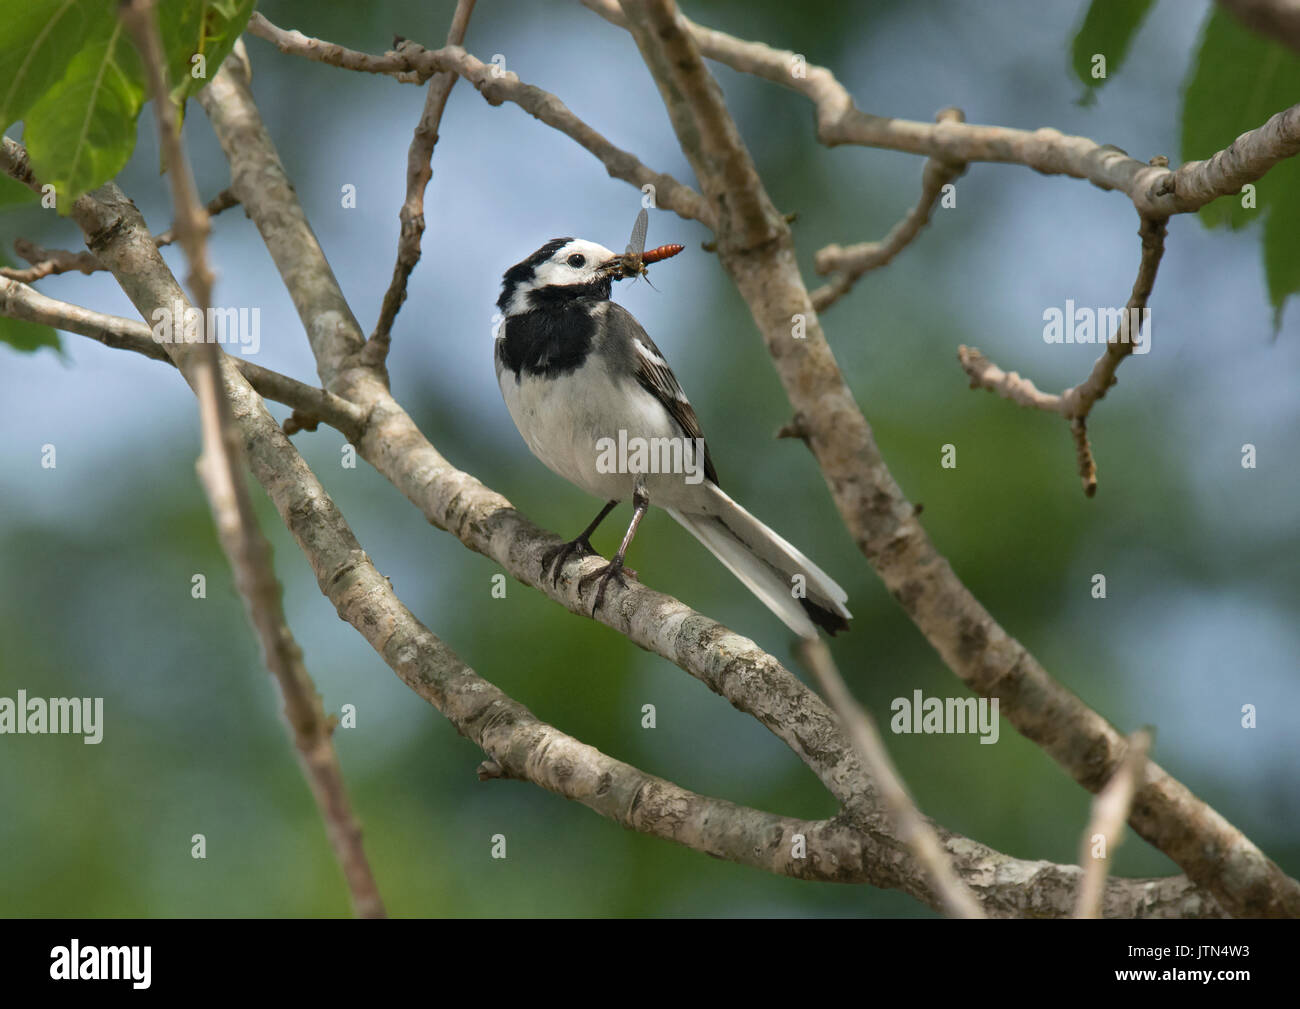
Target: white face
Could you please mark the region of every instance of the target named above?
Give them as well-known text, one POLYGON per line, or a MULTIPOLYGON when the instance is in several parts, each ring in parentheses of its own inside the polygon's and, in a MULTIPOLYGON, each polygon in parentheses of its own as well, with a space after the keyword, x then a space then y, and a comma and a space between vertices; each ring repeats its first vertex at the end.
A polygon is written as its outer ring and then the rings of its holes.
POLYGON ((608 263, 617 254, 596 243, 579 239, 575 239, 561 248, 548 260, 536 268, 534 282, 529 286, 534 288, 555 285, 563 286, 590 283, 599 279, 601 266, 608 263))
POLYGON ((565 244, 541 264, 535 267, 532 279, 517 286, 506 309, 506 316, 528 309, 527 296, 529 292, 548 286, 564 286, 588 284, 601 279, 601 266, 608 263, 617 254, 597 243, 576 239, 565 244))

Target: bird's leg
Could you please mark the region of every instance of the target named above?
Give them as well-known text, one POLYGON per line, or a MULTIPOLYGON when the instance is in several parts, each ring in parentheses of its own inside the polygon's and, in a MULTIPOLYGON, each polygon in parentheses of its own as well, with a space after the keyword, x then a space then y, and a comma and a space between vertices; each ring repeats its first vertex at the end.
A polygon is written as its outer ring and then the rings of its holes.
POLYGON ((619 503, 616 499, 607 502, 597 516, 579 536, 568 542, 547 550, 542 556, 542 571, 544 576, 554 564, 553 585, 557 585, 561 571, 568 558, 576 552, 583 553, 594 552, 588 539, 604 519, 619 503))
POLYGON ((635 572, 624 568, 625 555, 634 537, 639 524, 649 505, 648 494, 642 485, 638 484, 633 496, 634 514, 624 538, 613 560, 605 567, 582 578, 580 582, 580 592, 590 581, 597 580, 598 586, 591 611, 593 616, 602 603, 608 582, 612 579, 625 586, 622 574, 625 570, 635 578, 635 572))

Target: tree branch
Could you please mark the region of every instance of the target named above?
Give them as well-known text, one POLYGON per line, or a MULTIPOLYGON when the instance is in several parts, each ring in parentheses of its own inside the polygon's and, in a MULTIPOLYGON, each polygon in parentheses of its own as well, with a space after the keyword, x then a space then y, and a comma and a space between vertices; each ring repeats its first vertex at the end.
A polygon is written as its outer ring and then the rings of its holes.
POLYGON ((618 148, 577 117, 557 97, 541 89, 521 82, 515 74, 481 62, 456 45, 430 51, 405 39, 384 56, 374 56, 278 28, 256 11, 248 24, 248 32, 275 44, 281 51, 350 70, 390 75, 402 81, 423 81, 439 71, 452 71, 470 82, 492 106, 509 100, 542 122, 567 135, 602 161, 610 176, 640 187, 654 185, 657 206, 713 227, 711 210, 696 192, 666 174, 654 172, 629 153, 618 148))
MULTIPOLYGON (((408 150, 406 197, 399 214, 400 233, 397 257, 391 282, 382 302, 380 316, 365 348, 366 364, 383 369, 389 351, 392 326, 406 297, 408 278, 421 257, 421 238, 425 229, 424 208, 424 193, 432 175, 431 158, 438 139, 438 128, 451 90, 458 78, 455 73, 444 71, 431 77, 427 86, 426 102, 408 150)), ((458 0, 446 44, 459 46, 463 41, 476 0, 458 0)))
MULTIPOLYGON (((260 531, 245 480, 240 436, 221 377, 223 350, 205 337, 198 344, 172 343, 166 349, 198 397, 203 449, 196 466, 209 499, 218 535, 262 648, 263 660, 275 679, 283 698, 285 716, 306 778, 322 816, 335 857, 342 869, 356 915, 369 919, 387 916, 362 844, 361 829, 354 817, 331 736, 332 729, 281 606, 281 589, 272 567, 269 544, 260 531)), ((207 261, 208 216, 197 196, 195 182, 181 142, 178 114, 165 77, 165 60, 153 0, 130 0, 119 7, 119 16, 133 38, 149 80, 175 210, 176 234, 190 267, 189 282, 195 306, 205 321, 212 304, 213 275, 207 261)), ((88 237, 101 222, 100 206, 77 201, 73 212, 88 237)), ((100 232, 103 259, 110 265, 132 262, 127 244, 109 244, 100 232)), ((149 236, 139 213, 124 222, 146 246, 149 236)), ((148 250, 161 261, 155 242, 148 250)), ((172 304, 184 304, 179 295, 172 304)))
MULTIPOLYGON (((875 842, 844 822, 804 821, 767 814, 689 792, 610 758, 545 724, 467 666, 399 601, 387 579, 377 571, 323 487, 228 358, 223 358, 221 377, 254 471, 312 566, 322 592, 412 690, 447 716, 461 733, 476 742, 501 769, 501 776, 523 779, 576 800, 623 825, 744 864, 794 877, 846 882, 898 877, 896 872, 875 866, 875 842), (788 857, 794 832, 806 835, 809 855, 805 861, 788 857)), ((112 182, 79 200, 74 213, 92 246, 144 315, 185 296, 153 247, 138 211, 112 182)), ((1166 890, 1171 907, 1197 898, 1185 881, 1166 890)), ((1131 901, 1136 894, 1120 892, 1119 900, 1131 901)))
POLYGON ((105 268, 87 251, 75 252, 59 249, 47 250, 23 238, 17 238, 14 243, 14 249, 18 256, 31 264, 28 268, 14 267, 0 267, 0 279, 6 279, 26 284, 32 283, 47 276, 73 272, 79 272, 88 275, 105 268))
MULTIPOLYGON (((1125 747, 1116 730, 1050 676, 1032 656, 994 621, 934 548, 890 472, 831 353, 797 267, 789 228, 762 188, 733 123, 725 114, 719 89, 704 68, 695 41, 697 30, 667 3, 624 0, 631 31, 659 87, 681 143, 707 196, 723 193, 730 212, 719 211, 718 256, 747 303, 847 527, 888 588, 952 670, 982 696, 1000 698, 1002 712, 1023 735, 1040 745, 1083 786, 1095 792, 1111 775, 1125 747), (804 339, 792 338, 790 321, 797 315, 805 319, 804 339), (733 169, 725 181, 719 176, 722 164, 733 169)), ((1222 817, 1156 765, 1150 763, 1130 821, 1136 831, 1214 893, 1229 913, 1241 915, 1300 915, 1300 887, 1222 817)), ((958 160, 977 160, 979 152, 963 142, 924 151, 958 160)), ((964 124, 942 123, 924 129, 938 135, 969 136, 964 124)), ((1300 137, 1300 106, 1294 114, 1300 137)))
MULTIPOLYGON (((371 421, 358 445, 360 454, 397 486, 430 520, 574 612, 590 615, 590 601, 582 601, 576 576, 600 563, 590 558, 557 588, 542 573, 541 554, 559 539, 536 528, 499 496, 442 458, 368 368, 343 364, 361 333, 349 313, 342 324, 336 306, 345 305, 260 120, 248 89, 247 69, 237 51, 200 97, 231 163, 236 186, 293 295, 323 372, 336 375, 336 387, 366 409, 371 421), (335 328, 335 339, 318 338, 325 319, 335 328), (317 307, 304 295, 313 290, 322 300, 317 307), (245 193, 239 179, 256 180, 245 193)), ((853 754, 828 708, 778 663, 752 643, 674 600, 635 583, 613 597, 596 617, 641 646, 671 660, 769 728, 803 759, 844 806, 852 823, 879 823, 886 832, 853 754)), ((1036 868, 1024 876, 1010 863, 997 863, 1030 887, 981 892, 981 896, 1011 914, 1031 907, 1058 907, 1057 892, 1067 893, 1066 906, 1072 906, 1077 870, 1032 863, 1036 868)), ((1170 881, 1162 881, 1157 913, 1220 914, 1217 904, 1170 881)), ((964 838, 945 834, 945 840, 972 880, 988 870, 987 850, 964 838)), ((1119 913, 1139 913, 1152 884, 1133 890, 1125 883, 1114 896, 1119 913)), ((892 878, 924 889, 923 878, 911 859, 893 849, 892 878)))
POLYGON ((963 345, 958 348, 958 359, 970 379, 971 388, 984 388, 1020 405, 1058 414, 1071 423, 1084 493, 1092 497, 1097 490, 1096 467, 1086 433, 1086 423, 1093 407, 1117 381, 1115 374, 1121 362, 1134 351, 1137 344, 1134 323, 1140 328, 1163 252, 1167 226, 1166 219, 1143 219, 1138 233, 1143 241, 1138 273, 1115 334, 1095 334, 1106 342, 1106 348, 1095 363, 1087 379, 1059 395, 1043 393, 1029 380, 1014 372, 1005 373, 977 350, 963 345))
MULTIPOLYGON (((888 834, 862 830, 845 820, 803 821, 776 816, 697 795, 606 756, 541 721, 467 666, 399 601, 387 579, 376 570, 322 486, 249 387, 230 366, 223 366, 222 379, 249 452, 249 463, 314 570, 320 589, 414 692, 438 708, 465 735, 481 747, 503 776, 526 780, 574 800, 627 827, 753 867, 805 879, 868 883, 901 889, 921 900, 934 901, 921 875, 888 834), (806 836, 807 859, 787 858, 795 832, 806 836)), ((1008 858, 967 839, 945 833, 944 841, 962 872, 1000 916, 1067 915, 1082 871, 1076 867, 1008 858)), ((144 314, 184 296, 163 263, 146 254, 148 234, 133 205, 112 183, 82 199, 77 216, 90 227, 89 238, 144 314)), ((1110 881, 1104 908, 1111 916, 1219 916, 1219 908, 1183 876, 1165 879, 1110 881)))
POLYGON ((908 846, 916 860, 922 867, 938 902, 949 916, 965 918, 984 918, 984 914, 971 892, 956 875, 934 829, 916 807, 881 740, 874 722, 862 707, 855 703, 837 668, 824 640, 815 636, 801 641, 800 646, 805 663, 813 672, 827 698, 850 734, 860 759, 877 786, 899 838, 908 846))
MULTIPOLYGON (((80 272, 87 275, 106 269, 88 251, 47 250, 23 238, 17 238, 14 243, 15 252, 23 259, 32 265, 28 268, 0 267, 0 277, 6 278, 28 284, 46 276, 74 272, 80 272)), ((229 190, 224 190, 207 203, 206 210, 210 217, 238 204, 229 190)), ((169 229, 155 236, 155 243, 161 248, 175 241, 175 229, 169 229)))
MULTIPOLYGON (((1204 161, 1187 162, 1175 171, 1134 159, 1118 148, 1044 127, 1033 131, 952 122, 926 123, 869 114, 858 110, 850 94, 828 69, 807 62, 798 54, 747 41, 699 25, 682 16, 680 24, 703 54, 740 72, 749 73, 801 93, 815 104, 818 140, 827 145, 853 144, 918 154, 954 162, 1018 163, 1044 174, 1061 174, 1087 180, 1104 190, 1120 190, 1131 198, 1140 216, 1158 218, 1194 211, 1216 198, 1239 192, 1243 185, 1260 179, 1273 165, 1300 152, 1300 104, 1279 112, 1258 128, 1241 135, 1231 146, 1204 161)), ((584 4, 613 23, 627 27, 627 21, 614 0, 583 0, 584 4)))
POLYGON ((1102 895, 1113 851, 1122 841, 1124 824, 1128 817, 1141 773, 1147 762, 1146 758, 1151 742, 1151 734, 1143 729, 1128 737, 1125 753, 1111 780, 1096 794, 1092 806, 1092 817, 1080 844, 1080 863, 1085 871, 1079 887, 1075 918, 1097 918, 1101 916, 1102 895), (1103 853, 1099 856, 1094 851, 1099 843, 1103 853))
MULTIPOLYGON (((551 779, 562 791, 615 818, 610 801, 629 792, 564 760, 550 761, 556 739, 521 743, 514 730, 526 733, 541 723, 469 670, 405 609, 367 558, 317 480, 236 371, 231 359, 222 355, 222 380, 250 454, 250 463, 311 562, 323 591, 416 692, 435 702, 462 732, 481 743, 494 730, 507 731, 508 743, 493 739, 484 747, 503 775, 517 772, 550 788, 539 769, 553 768, 551 779), (520 746, 520 763, 511 759, 511 747, 520 746), (581 788, 597 781, 594 793, 581 788)), ((781 703, 790 686, 781 679, 782 667, 751 644, 672 600, 638 587, 627 596, 665 604, 638 614, 621 605, 624 616, 647 622, 694 662, 697 649, 709 667, 704 675, 760 682, 760 701, 791 716, 783 730, 809 749, 834 749, 839 728, 815 697, 802 708, 781 703)), ((108 262, 125 290, 145 316, 183 296, 154 247, 134 206, 111 184, 84 198, 78 209, 93 250, 108 262)), ((979 885, 982 899, 1001 914, 1065 914, 1080 872, 1075 868, 1006 858, 966 839, 944 832, 944 842, 965 878, 979 885)), ((1162 880, 1113 881, 1107 888, 1106 912, 1113 915, 1218 915, 1218 906, 1183 877, 1162 880)), ((851 828, 864 845, 861 861, 877 885, 897 887, 932 903, 926 883, 882 823, 878 843, 875 829, 851 828)), ((504 500, 478 485, 461 487, 474 499, 464 511, 452 500, 449 513, 472 522, 483 516, 491 526, 474 529, 475 536, 533 532, 529 549, 555 542, 518 517, 504 500), (485 516, 472 514, 473 507, 493 507, 498 500, 505 507, 485 516)), ((633 806, 647 810, 655 833, 682 842, 681 820, 670 816, 691 793, 668 793, 664 814, 654 778, 637 787, 633 806)), ((8 140, 0 151, 0 167, 19 177, 30 176, 22 148, 8 140)), ((784 835, 796 825, 811 830, 809 852, 824 851, 814 836, 831 828, 782 819, 780 823, 765 822, 766 839, 775 827, 784 835)), ((449 473, 419 471, 423 487, 444 474, 454 483, 474 480, 445 466, 449 473)), ((314 242, 302 261, 281 262, 281 268, 324 263, 314 242)), ((316 339, 323 349, 347 348, 348 336, 316 339)), ((715 823, 712 813, 686 817, 701 830, 715 823)), ((854 863, 840 852, 828 850, 825 864, 854 863)), ((439 458, 430 446, 416 461, 418 467, 439 458)), ((851 759, 838 769, 856 781, 851 759)), ((827 769, 835 770, 833 754, 819 757, 827 769)), ((793 680, 797 702, 809 693, 793 680)), ((871 821, 870 803, 863 803, 863 820, 871 821)), ((650 832, 649 824, 636 819, 632 826, 650 832)), ((264 235, 279 232, 259 220, 264 235)), ((731 697, 727 684, 713 688, 731 697)), ((294 232, 291 221, 279 231, 294 232)), ((755 692, 746 684, 741 696, 755 692)))
MULTIPOLYGON (((805 821, 775 816, 695 794, 610 758, 543 723, 470 669, 400 603, 387 580, 374 568, 326 492, 249 387, 224 357, 221 380, 250 453, 249 462, 314 569, 322 591, 415 692, 439 708, 461 732, 482 747, 503 776, 527 780, 582 803, 622 825, 750 866, 798 878, 899 886, 924 899, 924 888, 899 870, 895 845, 841 821, 805 821), (807 858, 791 857, 795 834, 804 836, 807 858)), ((143 314, 171 305, 184 295, 160 258, 134 205, 112 183, 79 200, 74 212, 94 250, 116 276, 143 314)), ((1210 915, 1216 913, 1186 880, 1136 881, 1111 889, 1109 907, 1118 914, 1140 908, 1155 914, 1184 913, 1190 906, 1210 915), (1148 899, 1154 885, 1159 897, 1148 899)), ((964 858, 987 860, 970 871, 1000 877, 988 889, 1005 907, 1021 907, 1030 892, 1020 881, 1043 872, 1044 865, 1006 858, 964 841, 964 858), (992 872, 987 858, 1008 871, 992 872)), ((1051 866, 1051 898, 1057 907, 1077 869, 1051 866)), ((182 360, 194 351, 187 345, 179 345, 182 360)))
MULTIPOLYGON (((881 241, 862 243, 846 248, 832 244, 818 251, 813 265, 819 274, 838 272, 839 276, 811 293, 811 302, 818 312, 824 311, 850 290, 859 278, 867 272, 887 265, 918 236, 929 221, 935 205, 941 197, 944 187, 953 182, 965 172, 966 164, 930 157, 925 164, 922 176, 922 192, 917 204, 881 241)), ((964 122, 964 114, 958 108, 946 108, 935 115, 938 122, 964 122)))
MULTIPOLYGON (((160 342, 154 340, 149 326, 142 322, 100 313, 48 297, 24 284, 0 277, 0 315, 45 325, 87 337, 111 348, 128 350, 152 359, 175 365, 160 342)), ((365 421, 365 413, 347 400, 241 358, 230 358, 231 362, 261 396, 284 404, 327 423, 351 439, 359 436, 365 421)))
POLYGON ((1143 312, 1147 307, 1163 252, 1168 222, 1163 219, 1143 219, 1138 233, 1142 241, 1141 257, 1138 271, 1115 339, 1107 343, 1106 348, 1095 364, 1088 378, 1082 383, 1065 391, 1063 411, 1066 417, 1086 419, 1095 404, 1116 381, 1115 374, 1120 363, 1133 352, 1137 342, 1133 327, 1135 320, 1140 324, 1143 312))
MULTIPOLYGON (((561 540, 525 519, 505 498, 447 461, 419 430, 374 371, 359 360, 362 333, 313 234, 249 92, 246 66, 237 55, 226 61, 199 97, 231 165, 232 185, 259 230, 299 312, 327 388, 355 404, 369 419, 356 443, 358 452, 419 508, 432 524, 453 534, 468 547, 496 561, 516 579, 535 588, 573 612, 591 618, 595 585, 583 591, 580 579, 603 563, 593 556, 572 562, 557 586, 543 571, 542 555, 561 540)), ((673 599, 629 579, 627 587, 609 591, 594 618, 687 671, 773 731, 800 756, 847 809, 858 812, 872 805, 861 769, 830 710, 784 666, 753 643, 673 599)))

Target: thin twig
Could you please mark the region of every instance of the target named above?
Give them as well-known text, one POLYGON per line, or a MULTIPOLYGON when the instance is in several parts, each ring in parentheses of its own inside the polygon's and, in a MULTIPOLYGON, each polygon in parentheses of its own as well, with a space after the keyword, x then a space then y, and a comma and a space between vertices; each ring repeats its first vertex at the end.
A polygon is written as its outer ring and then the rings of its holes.
POLYGON ((403 39, 393 51, 376 56, 308 37, 297 31, 280 29, 256 11, 250 20, 247 31, 276 45, 281 51, 350 70, 387 75, 406 82, 422 82, 440 71, 452 71, 465 78, 494 106, 508 101, 579 143, 603 163, 609 175, 639 187, 654 185, 656 205, 684 218, 698 220, 712 228, 713 214, 698 193, 667 174, 652 171, 633 155, 617 147, 571 112, 555 95, 520 81, 515 73, 479 61, 456 45, 433 51, 403 39))
MULTIPOLYGON (((857 280, 866 273, 887 265, 918 236, 929 221, 935 206, 943 195, 943 189, 965 172, 966 164, 937 158, 928 158, 923 169, 921 195, 917 203, 899 223, 880 241, 856 244, 847 248, 831 245, 819 250, 813 263, 818 274, 839 273, 832 281, 811 292, 812 305, 819 312, 824 311, 852 289, 857 280)), ((965 116, 959 108, 946 108, 936 114, 936 122, 963 122, 965 116)))
POLYGON ((1086 419, 1094 405, 1116 381, 1115 374, 1120 363, 1135 351, 1139 334, 1134 331, 1134 323, 1140 329, 1164 250, 1168 220, 1144 218, 1138 231, 1142 244, 1140 264, 1117 334, 1108 343, 1086 380, 1063 394, 1065 417, 1086 419))
POLYGON ((1103 893, 1114 849, 1121 843, 1125 824, 1145 766, 1152 739, 1149 730, 1139 730, 1128 737, 1126 750, 1109 782, 1094 796, 1091 819, 1080 844, 1080 864, 1084 871, 1079 887, 1074 918, 1101 918, 1103 893))
POLYGON ((0 267, 0 277, 27 284, 51 275, 78 272, 88 275, 104 269, 95 257, 87 251, 76 252, 59 249, 47 250, 23 238, 17 238, 13 244, 17 255, 31 264, 28 268, 14 267, 0 267))
MULTIPOLYGON (((1117 147, 1044 127, 1033 131, 962 123, 928 123, 866 113, 857 108, 850 93, 827 68, 808 62, 803 55, 738 38, 697 24, 682 16, 680 23, 706 57, 798 92, 815 104, 818 139, 825 145, 853 144, 942 158, 952 162, 991 162, 1020 164, 1044 174, 1061 174, 1089 181, 1103 190, 1120 190, 1131 198, 1140 216, 1161 217, 1194 211, 1219 197, 1240 192, 1243 185, 1258 180, 1276 164, 1300 152, 1300 103, 1280 112, 1259 127, 1238 137, 1233 144, 1206 160, 1185 163, 1175 171, 1132 158, 1117 147)), ((628 27, 628 19, 616 0, 583 0, 584 4, 613 23, 628 27)))
MULTIPOLYGON (((425 229, 424 194, 432 174, 431 159, 437 141, 440 122, 450 93, 458 77, 454 72, 442 71, 429 79, 424 107, 408 150, 406 196, 399 214, 400 232, 397 257, 390 285, 384 296, 379 318, 363 352, 363 359, 370 367, 384 369, 390 346, 392 325, 406 298, 408 278, 421 257, 421 239, 425 229)), ((459 0, 447 37, 447 44, 458 46, 463 42, 476 0, 459 0)))
MULTIPOLYGON (((222 383, 222 349, 207 340, 187 346, 191 353, 176 356, 177 363, 194 388, 199 402, 203 447, 197 467, 209 499, 220 540, 262 646, 263 659, 281 689, 287 719, 302 768, 322 814, 333 849, 343 871, 357 916, 368 918, 385 917, 385 910, 361 842, 361 830, 352 812, 331 736, 332 728, 286 620, 279 586, 271 562, 270 547, 259 527, 245 480, 240 432, 222 383)), ((212 302, 213 275, 207 261, 208 216, 199 199, 181 141, 178 118, 165 77, 165 63, 153 0, 130 0, 119 8, 119 15, 134 38, 149 79, 174 203, 176 236, 190 266, 189 281, 194 306, 206 321, 212 302)))
POLYGON ((871 717, 852 697, 837 668, 824 639, 816 637, 801 640, 800 647, 805 663, 815 675, 825 695, 838 715, 887 808, 899 836, 923 868, 943 909, 950 917, 981 918, 985 915, 973 893, 957 876, 938 836, 929 822, 920 813, 892 762, 871 717))
MULTIPOLYGON (((228 209, 238 206, 239 202, 230 188, 221 191, 206 204, 205 210, 208 217, 216 216, 228 209)), ((164 247, 173 243, 176 239, 176 226, 171 227, 155 236, 155 244, 159 247, 164 247)))
MULTIPOLYGON (((175 366, 162 343, 155 340, 149 326, 143 322, 100 313, 48 297, 30 286, 0 277, 0 315, 45 325, 87 337, 111 348, 126 350, 175 366)), ((290 406, 302 414, 325 422, 352 440, 359 439, 366 420, 365 412, 354 404, 330 392, 307 384, 239 357, 231 357, 232 363, 262 397, 290 406)))
POLYGON ((1162 256, 1167 228, 1167 220, 1143 218, 1138 233, 1142 240, 1142 251, 1137 275, 1116 332, 1112 334, 1097 332, 1097 338, 1107 342, 1086 380, 1058 394, 1043 393, 1031 381, 1014 372, 1005 372, 976 349, 963 345, 958 348, 958 360, 969 378, 971 388, 982 388, 1020 405, 1059 415, 1069 422, 1076 449, 1078 469, 1084 492, 1090 498, 1097 490, 1096 465, 1086 431, 1086 423, 1094 406, 1116 382, 1116 371, 1123 360, 1134 352, 1162 256))
MULTIPOLYGON (((31 283, 46 276, 75 272, 89 274, 106 269, 89 251, 76 252, 57 249, 47 250, 26 239, 19 238, 14 241, 14 248, 17 255, 32 265, 28 268, 0 267, 0 276, 24 283, 31 283)), ((208 202, 206 209, 210 217, 238 204, 231 191, 226 189, 208 202)), ((155 243, 161 248, 176 240, 174 227, 155 236, 155 243)))
POLYGON ((1059 394, 1044 393, 1036 387, 1032 381, 1023 377, 1016 372, 1005 372, 976 348, 961 345, 958 349, 958 360, 970 379, 970 388, 982 388, 1022 406, 1062 415, 1063 399, 1059 394))
POLYGON ((1087 422, 1085 417, 1076 417, 1071 420, 1070 425, 1076 451, 1076 464, 1085 495, 1089 497, 1095 496, 1097 488, 1097 468, 1087 431, 1087 422))

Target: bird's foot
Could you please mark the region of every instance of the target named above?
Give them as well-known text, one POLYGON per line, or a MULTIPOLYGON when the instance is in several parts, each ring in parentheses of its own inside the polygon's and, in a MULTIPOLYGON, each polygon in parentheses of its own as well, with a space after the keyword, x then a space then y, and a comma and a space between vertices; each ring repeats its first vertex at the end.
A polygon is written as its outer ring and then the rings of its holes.
POLYGON ((589 584, 594 581, 598 583, 598 587, 593 602, 591 613, 593 617, 602 604, 608 584, 611 580, 617 582, 623 588, 628 587, 623 575, 628 575, 635 579, 637 575, 636 571, 625 567, 621 560, 616 559, 602 568, 583 577, 579 582, 580 593, 589 584))
POLYGON ((551 574, 553 586, 557 586, 563 568, 569 558, 575 554, 581 556, 595 552, 586 536, 580 536, 572 540, 547 550, 542 554, 542 568, 543 576, 551 574))

